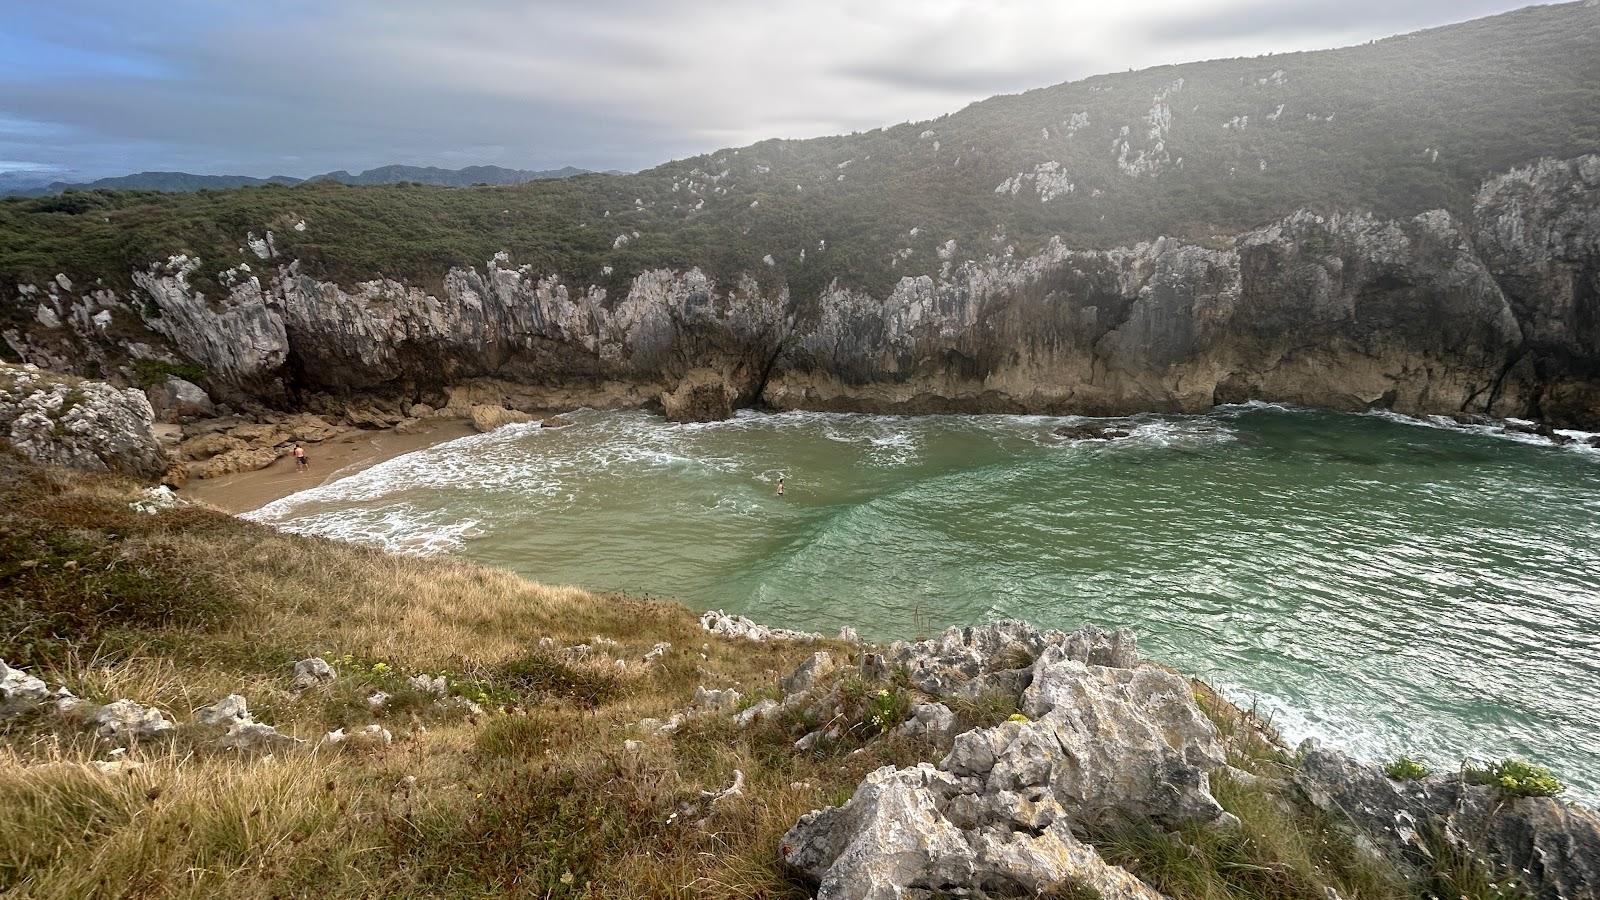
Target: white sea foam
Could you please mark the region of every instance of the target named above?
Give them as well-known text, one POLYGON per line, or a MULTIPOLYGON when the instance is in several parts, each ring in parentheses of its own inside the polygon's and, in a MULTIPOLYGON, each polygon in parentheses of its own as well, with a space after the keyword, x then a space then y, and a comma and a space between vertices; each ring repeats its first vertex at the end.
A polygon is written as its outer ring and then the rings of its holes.
POLYGON ((1046 419, 1038 423, 1044 428, 1036 432, 1036 443, 1079 449, 1103 449, 1107 452, 1131 449, 1151 449, 1196 448, 1209 445, 1228 443, 1237 440, 1237 435, 1227 422, 1212 416, 1182 415, 1164 416, 1141 415, 1121 418, 1096 418, 1073 416, 1046 419), (1089 438, 1081 439, 1057 437, 1053 430, 1064 425, 1080 425, 1088 423, 1128 431, 1128 436, 1107 440, 1089 438))
POLYGON ((478 519, 458 519, 422 511, 410 504, 400 504, 376 509, 339 509, 301 515, 285 521, 268 523, 288 532, 376 546, 391 552, 421 556, 431 556, 459 550, 467 540, 480 535, 478 519))
POLYGON ((1212 409, 1215 413, 1225 415, 1235 415, 1247 412, 1264 410, 1287 411, 1294 411, 1302 409, 1289 404, 1252 399, 1240 403, 1228 404, 1219 404, 1212 409))
POLYGON ((1216 685, 1218 692, 1226 699, 1241 709, 1253 711, 1272 727, 1291 748, 1308 739, 1314 739, 1339 748, 1359 758, 1374 762, 1392 759, 1406 750, 1392 746, 1393 742, 1367 722, 1351 716, 1332 714, 1289 702, 1272 695, 1239 688, 1225 683, 1216 685))
MULTIPOLYGON (((1583 454, 1600 454, 1600 449, 1592 445, 1591 441, 1600 436, 1600 432, 1589 432, 1572 429, 1553 429, 1555 433, 1570 439, 1570 443, 1558 445, 1551 439, 1540 435, 1507 429, 1498 423, 1488 424, 1472 424, 1459 422, 1450 417, 1439 415, 1413 416, 1386 410, 1368 410, 1361 415, 1382 419, 1399 424, 1482 435, 1534 446, 1557 446, 1583 454)), ((1536 426, 1534 421, 1509 417, 1506 421, 1529 427, 1536 426)))

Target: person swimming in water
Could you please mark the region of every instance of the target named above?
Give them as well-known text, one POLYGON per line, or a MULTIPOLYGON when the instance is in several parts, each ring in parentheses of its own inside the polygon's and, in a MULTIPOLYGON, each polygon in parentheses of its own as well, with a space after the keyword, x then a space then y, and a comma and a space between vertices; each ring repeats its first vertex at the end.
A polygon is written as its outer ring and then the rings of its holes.
POLYGON ((785 490, 785 478, 780 476, 777 483, 776 494, 781 497, 784 496, 785 490))

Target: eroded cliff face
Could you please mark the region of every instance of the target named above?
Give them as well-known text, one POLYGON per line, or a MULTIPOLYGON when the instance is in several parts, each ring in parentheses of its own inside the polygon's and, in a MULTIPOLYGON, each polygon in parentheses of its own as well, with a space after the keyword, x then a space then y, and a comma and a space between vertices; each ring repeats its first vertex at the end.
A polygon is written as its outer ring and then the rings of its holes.
POLYGON ((27 286, 18 300, 37 303, 36 327, 4 333, 13 351, 41 364, 61 363, 63 330, 88 343, 118 343, 131 358, 189 358, 205 367, 215 387, 285 405, 354 394, 422 400, 465 386, 498 386, 533 403, 553 397, 597 405, 628 405, 719 376, 733 405, 907 412, 966 411, 1117 413, 1151 410, 1193 411, 1251 397, 1345 410, 1379 406, 1409 413, 1468 412, 1545 418, 1557 424, 1600 426, 1600 155, 1516 169, 1483 185, 1469 222, 1439 210, 1396 222, 1357 212, 1304 211, 1210 248, 1164 239, 1111 250, 1075 250, 1056 240, 1030 256, 1009 248, 965 261, 951 241, 940 274, 904 278, 883 298, 836 280, 818 296, 802 297, 749 275, 720 283, 699 269, 642 271, 621 295, 521 265, 502 252, 481 267, 451 269, 435 290, 382 279, 346 287, 312 278, 261 238, 249 243, 258 261, 225 271, 220 297, 190 284, 195 261, 179 255, 135 275, 135 296, 73 291, 70 285, 27 286), (169 346, 127 337, 155 333, 169 346))
POLYGON ((1523 330, 1530 380, 1539 412, 1553 420, 1593 423, 1600 418, 1600 154, 1562 162, 1546 160, 1486 182, 1476 200, 1475 246, 1514 309, 1523 330))

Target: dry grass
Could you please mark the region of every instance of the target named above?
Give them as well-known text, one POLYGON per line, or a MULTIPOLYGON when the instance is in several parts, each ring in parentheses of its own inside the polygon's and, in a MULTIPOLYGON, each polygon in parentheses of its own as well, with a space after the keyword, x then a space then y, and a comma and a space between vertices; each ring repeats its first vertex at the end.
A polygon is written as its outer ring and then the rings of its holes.
POLYGON ((696 685, 766 690, 813 648, 736 643, 707 635, 687 608, 528 583, 512 574, 449 561, 394 557, 342 544, 287 536, 208 510, 179 509, 143 516, 126 508, 133 485, 41 470, 0 453, 0 575, 0 656, 90 699, 135 698, 187 721, 194 710, 232 692, 246 695, 255 718, 312 741, 328 730, 378 721, 395 734, 393 745, 372 752, 295 751, 248 759, 214 750, 197 730, 130 749, 123 758, 143 767, 111 776, 92 768, 113 750, 94 736, 42 717, 10 722, 0 732, 0 889, 18 897, 171 896, 376 896, 805 897, 775 856, 778 837, 804 812, 851 789, 865 771, 890 760, 888 747, 857 755, 785 753, 795 736, 774 727, 739 733, 725 716, 699 721, 670 739, 637 736, 630 725, 647 716, 663 719, 687 706, 696 685), (445 713, 404 681, 412 673, 447 674, 459 691, 489 708, 484 717, 445 713), (341 670, 336 683, 298 695, 290 689, 292 662, 320 654, 341 670), (747 775, 745 793, 710 810, 679 810, 732 783, 735 768, 747 775), (660 640, 675 646, 661 662, 646 666, 641 657, 660 640), (365 698, 379 688, 395 698, 375 714, 365 698), (570 658, 561 649, 586 642, 597 650, 588 658, 570 658), (623 741, 643 739, 643 752, 625 752, 623 741))

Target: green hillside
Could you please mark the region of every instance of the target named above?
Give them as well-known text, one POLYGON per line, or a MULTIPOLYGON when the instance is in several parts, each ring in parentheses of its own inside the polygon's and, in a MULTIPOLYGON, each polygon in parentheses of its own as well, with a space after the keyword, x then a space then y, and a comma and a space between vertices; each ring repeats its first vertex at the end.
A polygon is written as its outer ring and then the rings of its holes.
POLYGON ((1600 147, 1600 8, 1573 3, 1540 7, 1345 49, 1188 64, 1098 77, 977 103, 939 119, 838 137, 766 142, 669 163, 635 175, 596 175, 507 187, 348 186, 321 183, 180 194, 95 191, 0 202, 0 292, 63 272, 74 278, 123 283, 132 269, 180 251, 202 256, 207 276, 252 257, 241 244, 245 231, 273 229, 281 254, 302 260, 305 272, 346 282, 389 276, 433 283, 452 265, 479 265, 502 248, 518 263, 616 287, 644 267, 701 265, 716 275, 747 271, 786 282, 803 298, 835 278, 879 291, 903 275, 939 271, 939 247, 954 238, 956 259, 980 257, 1012 245, 1023 253, 1057 234, 1077 246, 1106 246, 1168 234, 1202 241, 1254 227, 1302 206, 1367 208, 1389 216, 1443 207, 1462 213, 1484 177, 1543 156, 1574 156, 1600 147))

